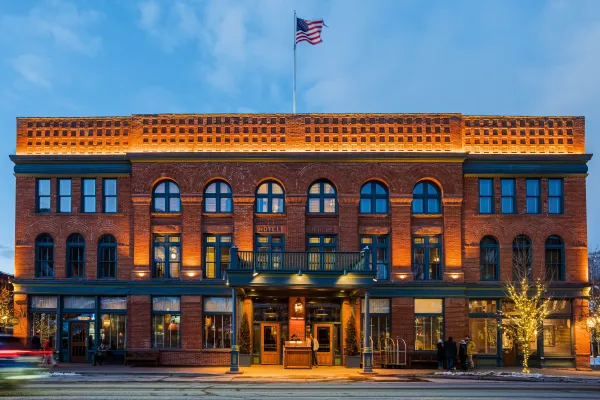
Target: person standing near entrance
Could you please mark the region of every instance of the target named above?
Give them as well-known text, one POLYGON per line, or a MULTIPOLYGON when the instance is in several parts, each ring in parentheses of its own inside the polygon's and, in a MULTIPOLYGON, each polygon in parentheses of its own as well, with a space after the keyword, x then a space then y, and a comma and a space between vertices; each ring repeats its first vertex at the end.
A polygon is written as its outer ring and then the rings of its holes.
POLYGON ((455 371, 454 365, 454 361, 457 355, 457 351, 456 342, 453 341, 453 337, 449 337, 447 341, 444 343, 444 347, 447 364, 447 369, 450 370, 454 369, 455 371))
POLYGON ((473 369, 475 369, 475 364, 473 355, 475 354, 476 350, 476 346, 474 342, 470 336, 466 336, 467 344, 467 360, 469 364, 469 366, 473 369))
POLYGON ((311 348, 312 352, 312 361, 314 366, 318 368, 318 365, 317 352, 319 348, 319 344, 317 339, 311 334, 310 335, 309 340, 309 344, 311 348))

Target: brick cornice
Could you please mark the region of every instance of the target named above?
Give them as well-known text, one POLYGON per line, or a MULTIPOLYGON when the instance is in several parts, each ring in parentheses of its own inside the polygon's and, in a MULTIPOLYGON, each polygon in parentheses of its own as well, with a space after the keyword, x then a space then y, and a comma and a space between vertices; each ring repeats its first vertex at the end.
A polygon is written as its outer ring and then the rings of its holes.
POLYGON ((131 194, 131 200, 134 205, 149 205, 151 202, 151 197, 149 194, 137 195, 133 194, 132 196, 131 194))

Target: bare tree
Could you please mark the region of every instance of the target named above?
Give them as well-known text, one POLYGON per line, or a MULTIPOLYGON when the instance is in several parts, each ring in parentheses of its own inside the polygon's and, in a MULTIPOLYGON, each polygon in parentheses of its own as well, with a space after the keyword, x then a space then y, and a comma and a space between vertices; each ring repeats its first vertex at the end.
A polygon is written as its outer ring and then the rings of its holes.
POLYGON ((592 353, 594 357, 594 366, 596 363, 595 357, 596 358, 600 346, 600 250, 597 249, 596 251, 589 253, 588 259, 589 263, 588 264, 590 288, 589 309, 589 315, 586 322, 591 331, 592 353))
POLYGON ((531 254, 529 249, 516 249, 513 253, 513 281, 508 281, 505 285, 506 296, 514 305, 512 312, 503 315, 500 321, 500 326, 507 335, 523 350, 523 373, 529 373, 528 361, 532 353, 531 344, 537 340, 538 333, 542 331, 544 319, 551 313, 551 299, 546 297, 549 281, 538 279, 533 283, 531 268, 531 254))

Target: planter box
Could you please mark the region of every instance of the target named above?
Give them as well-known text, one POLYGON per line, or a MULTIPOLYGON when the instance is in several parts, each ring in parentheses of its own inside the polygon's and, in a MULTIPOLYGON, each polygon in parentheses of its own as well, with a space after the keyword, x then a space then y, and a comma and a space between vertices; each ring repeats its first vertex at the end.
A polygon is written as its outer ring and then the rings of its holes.
POLYGON ((248 354, 239 354, 239 366, 242 367, 250 367, 252 363, 252 356, 248 354))
POLYGON ((361 356, 359 355, 355 356, 346 356, 346 368, 360 368, 361 360, 361 356))

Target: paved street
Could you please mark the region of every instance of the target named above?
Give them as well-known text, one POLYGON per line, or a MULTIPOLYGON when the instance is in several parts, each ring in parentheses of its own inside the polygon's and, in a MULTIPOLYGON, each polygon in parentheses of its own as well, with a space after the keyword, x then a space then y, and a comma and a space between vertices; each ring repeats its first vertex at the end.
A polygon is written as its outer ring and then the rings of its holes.
POLYGON ((81 382, 79 378, 72 380, 57 377, 29 383, 20 387, 0 393, 3 398, 76 399, 86 398, 101 399, 137 399, 142 398, 167 399, 187 399, 191 398, 212 399, 337 399, 341 398, 360 399, 387 398, 410 399, 531 399, 600 399, 600 386, 579 383, 547 383, 456 381, 433 379, 425 381, 385 382, 325 383, 259 383, 241 382, 220 384, 201 381, 196 378, 163 378, 144 376, 129 376, 127 382, 119 381, 119 377, 105 377, 95 376, 95 382, 81 382))

